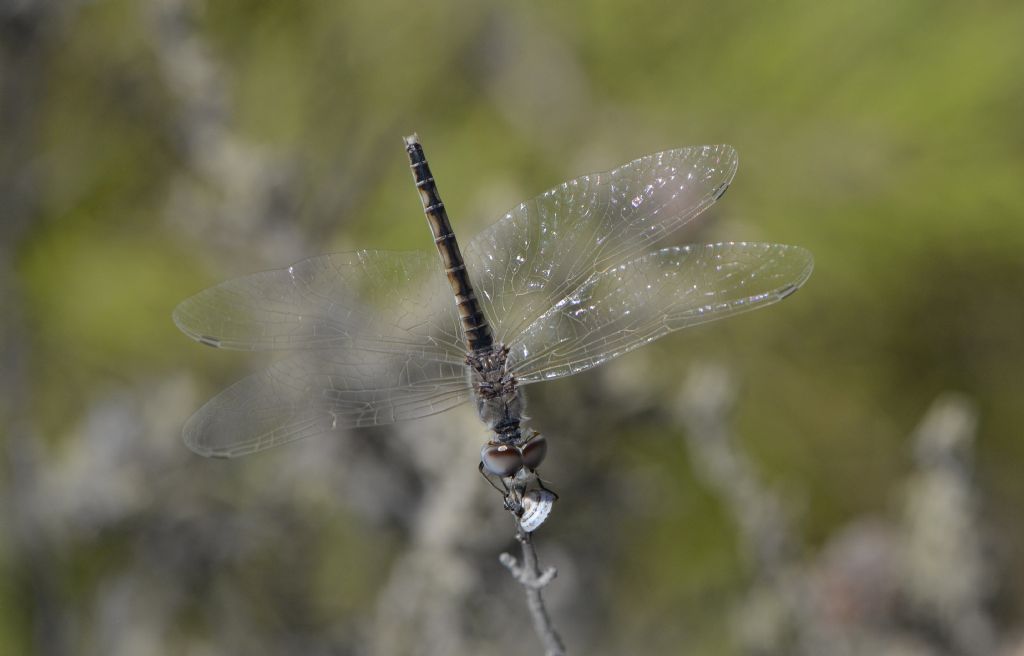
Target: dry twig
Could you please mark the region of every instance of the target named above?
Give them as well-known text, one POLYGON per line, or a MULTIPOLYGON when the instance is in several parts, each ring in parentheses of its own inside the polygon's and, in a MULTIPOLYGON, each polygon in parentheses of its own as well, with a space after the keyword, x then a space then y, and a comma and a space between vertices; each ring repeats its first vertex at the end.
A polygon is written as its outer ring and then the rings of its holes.
POLYGON ((534 624, 534 628, 544 647, 547 656, 562 656, 566 653, 564 645, 547 612, 542 595, 542 589, 556 577, 558 571, 552 566, 541 572, 535 548, 532 542, 531 534, 518 528, 516 537, 522 548, 522 566, 510 553, 502 553, 499 560, 525 589, 528 607, 534 624))

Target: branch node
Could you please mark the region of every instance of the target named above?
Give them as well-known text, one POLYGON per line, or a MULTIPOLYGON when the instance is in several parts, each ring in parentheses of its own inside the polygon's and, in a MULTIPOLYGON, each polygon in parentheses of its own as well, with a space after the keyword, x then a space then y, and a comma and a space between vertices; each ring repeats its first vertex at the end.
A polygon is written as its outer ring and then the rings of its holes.
POLYGON ((534 582, 532 586, 539 589, 549 584, 557 575, 557 569, 554 567, 548 567, 534 582))
POLYGON ((514 578, 518 581, 522 580, 524 572, 518 564, 517 558, 506 552, 499 555, 499 560, 510 572, 514 578))

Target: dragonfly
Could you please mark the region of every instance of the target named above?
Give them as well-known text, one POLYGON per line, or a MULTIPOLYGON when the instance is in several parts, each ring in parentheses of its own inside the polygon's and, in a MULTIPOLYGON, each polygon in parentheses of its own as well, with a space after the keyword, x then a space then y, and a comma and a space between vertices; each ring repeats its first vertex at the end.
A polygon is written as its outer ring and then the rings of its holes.
POLYGON ((549 448, 545 435, 526 427, 524 386, 583 372, 678 330, 770 305, 796 292, 812 273, 813 257, 802 247, 770 243, 732 242, 655 248, 657 244, 723 197, 739 166, 736 151, 729 145, 686 147, 644 156, 611 170, 569 180, 517 206, 460 248, 417 135, 404 138, 411 169, 437 252, 357 251, 316 256, 282 269, 251 274, 216 285, 181 302, 172 319, 187 336, 210 347, 250 351, 281 351, 289 354, 216 395, 187 421, 182 432, 187 445, 200 455, 230 458, 346 428, 384 425, 440 413, 472 400, 489 434, 481 450, 480 471, 505 493, 505 504, 529 527, 544 520, 555 497, 536 474, 549 448))

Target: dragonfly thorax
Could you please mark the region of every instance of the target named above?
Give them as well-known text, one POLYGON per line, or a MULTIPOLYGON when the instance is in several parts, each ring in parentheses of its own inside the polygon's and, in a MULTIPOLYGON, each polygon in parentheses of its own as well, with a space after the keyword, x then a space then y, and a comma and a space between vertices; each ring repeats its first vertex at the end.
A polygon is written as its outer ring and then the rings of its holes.
POLYGON ((507 371, 507 356, 509 351, 507 347, 499 345, 483 352, 474 352, 467 356, 470 384, 474 393, 479 417, 495 434, 498 443, 519 445, 522 440, 520 426, 525 405, 524 397, 518 386, 516 378, 507 371))

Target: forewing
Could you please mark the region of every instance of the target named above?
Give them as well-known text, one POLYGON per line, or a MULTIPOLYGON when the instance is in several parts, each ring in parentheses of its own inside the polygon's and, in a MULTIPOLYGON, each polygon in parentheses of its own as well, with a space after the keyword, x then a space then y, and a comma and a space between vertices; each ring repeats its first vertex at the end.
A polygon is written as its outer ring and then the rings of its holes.
POLYGON ((381 425, 438 413, 460 404, 470 397, 464 366, 398 355, 343 350, 305 352, 278 362, 262 372, 245 378, 213 398, 190 418, 182 431, 186 444, 200 455, 218 457, 236 457, 307 437, 329 433, 339 428, 381 425))
POLYGON ((466 263, 477 295, 500 343, 513 344, 521 331, 592 276, 631 259, 702 212, 722 195, 735 174, 738 161, 734 148, 724 145, 685 148, 648 155, 609 172, 591 174, 564 183, 518 206, 466 245, 466 263))
POLYGON ((256 273, 224 282, 183 301, 174 311, 174 321, 183 332, 202 343, 221 348, 247 350, 322 349, 332 347, 356 348, 378 352, 408 354, 460 364, 465 356, 460 327, 452 295, 435 252, 361 251, 311 257, 285 269, 256 273))
POLYGON ((813 267, 813 256, 804 248, 775 244, 738 242, 668 248, 645 255, 593 276, 528 327, 510 346, 510 369, 520 382, 527 383, 574 374, 597 365, 676 330, 737 314, 779 301, 798 289, 808 279, 813 267))

